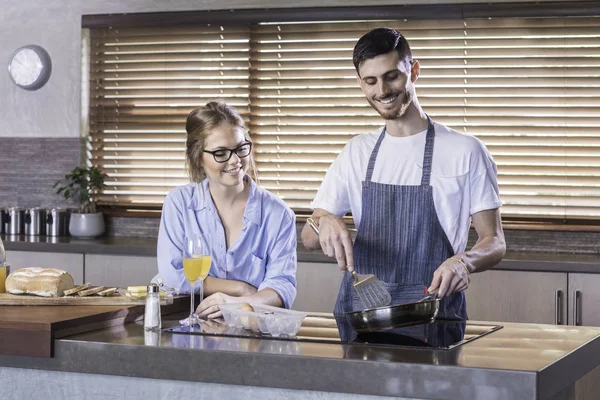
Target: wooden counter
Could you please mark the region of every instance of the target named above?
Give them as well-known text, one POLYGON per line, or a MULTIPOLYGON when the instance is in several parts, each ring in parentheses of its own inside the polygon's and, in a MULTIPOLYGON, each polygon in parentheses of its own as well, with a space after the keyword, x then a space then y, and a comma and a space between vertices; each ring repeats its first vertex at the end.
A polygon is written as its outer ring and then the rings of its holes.
MULTIPOLYGON (((121 325, 143 318, 144 305, 130 306, 121 306, 0 306, 0 354, 39 357, 53 357, 54 340, 68 336, 121 325)), ((177 296, 171 305, 161 307, 162 314, 166 315, 186 310, 189 305, 188 296, 177 296)))

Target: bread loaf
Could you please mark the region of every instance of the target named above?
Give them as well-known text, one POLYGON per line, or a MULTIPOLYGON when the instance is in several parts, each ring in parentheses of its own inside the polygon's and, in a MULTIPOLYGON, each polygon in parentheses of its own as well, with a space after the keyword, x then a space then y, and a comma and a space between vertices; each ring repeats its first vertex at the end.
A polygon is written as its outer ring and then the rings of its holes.
POLYGON ((63 296, 65 290, 73 289, 74 283, 72 276, 63 270, 50 268, 46 269, 42 268, 23 268, 14 271, 6 278, 6 292, 13 294, 31 294, 46 297, 58 297, 63 296))

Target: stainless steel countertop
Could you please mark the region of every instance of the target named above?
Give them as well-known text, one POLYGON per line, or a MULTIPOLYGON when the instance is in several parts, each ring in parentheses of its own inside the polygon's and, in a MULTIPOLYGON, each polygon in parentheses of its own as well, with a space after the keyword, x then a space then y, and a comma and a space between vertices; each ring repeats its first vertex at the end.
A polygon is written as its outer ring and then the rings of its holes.
MULTIPOLYGON (((22 251, 95 254, 105 254, 139 256, 156 256, 156 238, 116 237, 102 237, 94 239, 79 239, 71 236, 57 237, 38 236, 30 237, 22 235, 15 236, 2 234, 1 236, 7 251, 15 250, 22 251)), ((581 273, 600 273, 600 255, 588 254, 540 253, 507 253, 502 262, 493 269, 500 270, 510 270, 581 273)), ((326 256, 320 251, 309 251, 300 242, 297 249, 298 261, 303 262, 334 263, 335 260, 326 256)))
MULTIPOLYGON (((56 340, 54 359, 0 356, 0 365, 4 366, 164 379, 337 392, 439 399, 476 398, 494 399, 498 398, 541 399, 549 398, 570 385, 600 363, 600 328, 507 323, 500 323, 504 328, 451 350, 433 350, 342 344, 297 342, 226 337, 193 336, 163 332, 159 334, 145 333, 140 322, 124 325, 56 340)), ((174 319, 163 322, 164 328, 178 324, 174 319)))

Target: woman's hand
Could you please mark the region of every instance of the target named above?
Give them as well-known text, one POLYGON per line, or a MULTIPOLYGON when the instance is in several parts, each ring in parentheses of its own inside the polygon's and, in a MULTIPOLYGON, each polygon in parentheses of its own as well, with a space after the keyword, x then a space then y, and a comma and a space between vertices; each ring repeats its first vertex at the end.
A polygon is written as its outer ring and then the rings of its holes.
POLYGON ((206 318, 211 319, 221 317, 222 313, 219 308, 219 304, 223 304, 239 302, 243 302, 240 297, 235 297, 225 294, 221 292, 217 292, 205 298, 199 305, 196 310, 196 314, 200 318, 204 319, 206 318))
POLYGON ((229 326, 228 326, 222 318, 217 318, 215 319, 208 319, 202 323, 202 327, 204 332, 213 333, 222 333, 226 331, 229 326))

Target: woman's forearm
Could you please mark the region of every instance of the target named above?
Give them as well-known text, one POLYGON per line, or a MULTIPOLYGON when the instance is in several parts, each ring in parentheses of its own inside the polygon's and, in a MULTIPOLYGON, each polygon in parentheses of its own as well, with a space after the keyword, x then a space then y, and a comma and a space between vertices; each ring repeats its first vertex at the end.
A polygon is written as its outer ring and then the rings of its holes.
POLYGON ((270 288, 265 288, 251 295, 247 296, 243 296, 238 299, 240 302, 249 303, 255 303, 264 304, 277 307, 283 307, 284 303, 282 299, 278 293, 274 290, 270 288))
POLYGON ((204 296, 206 297, 212 294, 220 292, 228 295, 237 297, 250 296, 256 293, 258 289, 247 283, 242 281, 223 279, 209 276, 205 279, 204 286, 204 296))

